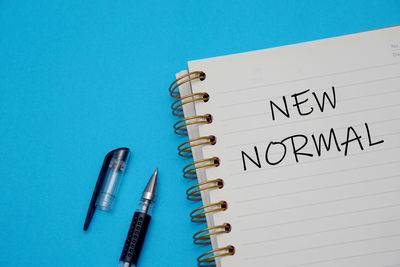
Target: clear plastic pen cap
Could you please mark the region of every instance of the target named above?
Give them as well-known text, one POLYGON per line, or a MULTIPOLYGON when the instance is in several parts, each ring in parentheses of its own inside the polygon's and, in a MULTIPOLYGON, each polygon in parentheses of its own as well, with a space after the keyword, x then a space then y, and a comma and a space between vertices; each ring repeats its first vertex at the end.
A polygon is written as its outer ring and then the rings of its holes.
POLYGON ((106 173, 105 175, 103 184, 96 202, 96 207, 102 210, 107 211, 111 211, 113 208, 115 197, 125 169, 129 153, 129 150, 125 149, 120 149, 113 151, 111 158, 108 164, 106 173))
POLYGON ((97 206, 100 210, 109 211, 113 210, 114 203, 119 185, 121 183, 122 177, 125 171, 130 151, 128 148, 123 147, 114 150, 108 153, 105 158, 93 193, 86 217, 84 227, 85 232, 88 228, 92 219, 94 212, 97 206))

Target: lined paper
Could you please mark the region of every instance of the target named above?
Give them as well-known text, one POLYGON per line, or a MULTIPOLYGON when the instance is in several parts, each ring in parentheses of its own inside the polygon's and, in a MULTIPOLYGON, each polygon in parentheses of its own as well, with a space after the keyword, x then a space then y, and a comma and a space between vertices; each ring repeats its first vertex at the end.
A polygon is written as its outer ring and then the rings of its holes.
POLYGON ((207 92, 210 96, 210 101, 195 104, 196 114, 213 114, 213 123, 198 127, 199 136, 216 135, 217 145, 204 147, 202 151, 204 157, 218 156, 221 161, 220 167, 205 169, 207 179, 223 178, 224 189, 210 191, 207 202, 228 201, 228 210, 213 214, 211 226, 229 222, 232 226, 232 232, 217 237, 213 245, 219 247, 235 245, 236 255, 223 257, 217 263, 219 267, 252 266, 400 266, 400 57, 397 52, 400 47, 400 26, 377 30, 283 47, 189 62, 189 71, 203 70, 207 75, 205 80, 192 82, 192 92, 207 92), (333 128, 339 148, 332 141, 329 152, 323 145, 320 149, 320 156, 314 142, 321 134, 328 138, 333 128), (333 89, 336 97, 335 107, 326 100, 323 111, 319 108, 324 92, 333 99, 333 89), (283 95, 287 102, 289 118, 275 107, 273 118, 270 100, 284 110, 283 95), (267 162, 265 154, 271 162, 276 162, 283 156, 283 146, 274 144, 268 151, 269 142, 281 142, 285 145, 286 154, 278 164, 272 165, 267 162), (306 137, 308 143, 299 151, 313 156, 298 154, 297 159, 292 149, 297 149, 303 144, 306 137), (299 101, 307 100, 299 106, 299 113, 293 95, 310 90, 298 96, 299 101), (297 135, 304 136, 294 138, 294 148, 289 137, 297 135), (359 140, 349 142, 346 149, 346 141, 359 136, 359 140), (242 151, 257 163, 242 155, 242 151), (259 165, 256 155, 255 146, 259 155, 259 165), (303 115, 312 109, 311 114, 303 115))

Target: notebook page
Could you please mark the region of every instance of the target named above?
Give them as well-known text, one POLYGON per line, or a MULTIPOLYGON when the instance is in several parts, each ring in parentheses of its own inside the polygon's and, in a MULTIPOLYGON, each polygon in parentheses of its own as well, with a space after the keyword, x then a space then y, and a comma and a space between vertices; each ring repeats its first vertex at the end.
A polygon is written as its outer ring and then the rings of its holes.
POLYGON ((218 265, 223 267, 248 266, 400 266, 400 36, 400 26, 277 48, 189 62, 189 71, 203 70, 207 75, 204 81, 191 84, 193 92, 206 92, 211 96, 208 102, 196 103, 196 114, 213 114, 213 124, 199 126, 200 136, 213 135, 217 136, 217 145, 203 147, 203 157, 219 156, 221 166, 205 169, 208 179, 223 178, 224 189, 209 191, 210 202, 228 201, 228 209, 213 216, 215 224, 231 223, 232 232, 217 236, 217 247, 235 245, 236 255, 223 257, 218 265))

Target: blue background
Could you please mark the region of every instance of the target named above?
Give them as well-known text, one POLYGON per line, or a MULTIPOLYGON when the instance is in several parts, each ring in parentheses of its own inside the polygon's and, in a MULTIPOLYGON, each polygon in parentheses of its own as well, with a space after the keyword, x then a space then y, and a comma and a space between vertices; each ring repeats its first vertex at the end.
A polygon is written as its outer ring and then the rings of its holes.
POLYGON ((116 266, 132 216, 146 182, 156 167, 160 169, 157 203, 139 266, 194 266, 196 257, 208 248, 193 245, 191 235, 205 225, 196 225, 189 222, 189 212, 200 204, 185 200, 185 189, 194 183, 182 178, 181 168, 190 161, 177 156, 176 146, 185 139, 173 133, 171 125, 177 120, 170 112, 171 99, 167 91, 175 73, 185 68, 188 60, 197 59, 278 46, 346 34, 400 23, 400 1, 202 1, 22 1, 0 0, 0 261, 0 266, 116 266), (112 213, 97 211, 88 232, 83 232, 82 227, 94 185, 106 152, 121 146, 131 147, 133 153, 112 213))

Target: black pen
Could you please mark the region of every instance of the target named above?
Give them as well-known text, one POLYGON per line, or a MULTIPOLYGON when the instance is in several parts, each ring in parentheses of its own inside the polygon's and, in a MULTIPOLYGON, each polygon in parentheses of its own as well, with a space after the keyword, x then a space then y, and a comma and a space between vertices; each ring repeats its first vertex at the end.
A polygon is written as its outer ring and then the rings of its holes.
POLYGON ((140 202, 138 208, 134 214, 126 239, 123 250, 120 257, 120 262, 119 267, 127 267, 136 266, 138 259, 143 243, 151 217, 151 213, 154 201, 155 196, 158 168, 157 168, 154 173, 151 177, 144 191, 140 202))

